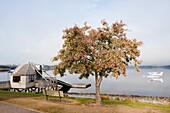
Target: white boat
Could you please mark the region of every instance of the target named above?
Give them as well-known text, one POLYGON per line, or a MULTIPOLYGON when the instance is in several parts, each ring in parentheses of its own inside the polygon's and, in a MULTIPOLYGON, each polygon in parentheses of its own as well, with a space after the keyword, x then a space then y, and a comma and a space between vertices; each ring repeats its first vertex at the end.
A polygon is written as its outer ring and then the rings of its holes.
POLYGON ((151 75, 145 76, 144 74, 144 77, 151 78, 160 78, 160 76, 151 75))
POLYGON ((163 75, 163 72, 158 73, 160 72, 148 72, 148 73, 147 77, 146 75, 143 75, 143 77, 152 78, 157 78, 163 75))
POLYGON ((161 76, 163 75, 163 72, 157 73, 159 72, 148 72, 148 75, 161 76))
POLYGON ((163 79, 161 78, 150 78, 149 81, 159 81, 163 83, 163 79))
POLYGON ((142 76, 148 78, 149 81, 159 81, 163 83, 163 79, 161 78, 163 74, 163 72, 158 73, 160 72, 148 72, 148 75, 144 75, 142 76))
POLYGON ((13 67, 9 69, 8 73, 12 74, 14 71, 16 67, 13 67))

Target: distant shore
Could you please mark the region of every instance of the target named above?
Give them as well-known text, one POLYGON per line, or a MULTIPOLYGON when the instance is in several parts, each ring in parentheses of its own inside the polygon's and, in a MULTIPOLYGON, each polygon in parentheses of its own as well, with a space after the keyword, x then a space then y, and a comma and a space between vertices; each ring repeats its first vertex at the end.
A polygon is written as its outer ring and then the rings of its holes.
MULTIPOLYGON (((170 65, 163 65, 159 66, 153 65, 140 65, 142 66, 137 66, 141 69, 150 69, 157 68, 170 69, 170 65)), ((3 71, 8 71, 9 69, 13 67, 17 67, 19 65, 0 65, 0 72, 3 71)), ((48 70, 52 70, 54 66, 55 65, 43 65, 44 68, 48 70)), ((133 66, 128 66, 127 69, 132 69, 135 67, 133 66)))
POLYGON ((14 68, 18 66, 16 65, 0 65, 0 72, 3 72, 8 71, 12 68, 14 68))

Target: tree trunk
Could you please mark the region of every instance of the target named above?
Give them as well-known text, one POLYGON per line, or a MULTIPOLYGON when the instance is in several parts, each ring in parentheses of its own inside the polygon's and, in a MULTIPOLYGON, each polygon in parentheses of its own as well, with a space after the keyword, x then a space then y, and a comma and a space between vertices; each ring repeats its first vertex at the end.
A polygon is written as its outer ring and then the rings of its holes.
POLYGON ((96 92, 96 103, 97 105, 101 105, 100 91, 100 86, 102 79, 101 75, 99 79, 99 77, 98 74, 95 74, 95 80, 96 84, 95 82, 96 92))
POLYGON ((97 86, 96 84, 96 104, 99 105, 101 104, 100 91, 100 86, 97 86))

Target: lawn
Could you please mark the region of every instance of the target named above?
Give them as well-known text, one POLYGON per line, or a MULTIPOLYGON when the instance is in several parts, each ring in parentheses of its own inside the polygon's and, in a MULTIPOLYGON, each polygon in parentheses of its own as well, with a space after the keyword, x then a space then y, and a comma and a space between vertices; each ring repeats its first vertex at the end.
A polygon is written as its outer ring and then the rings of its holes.
POLYGON ((160 105, 145 103, 134 102, 130 102, 124 101, 125 102, 116 101, 104 100, 102 101, 102 105, 98 106, 95 104, 95 100, 94 99, 86 98, 62 98, 60 103, 60 99, 56 97, 52 97, 50 96, 48 102, 42 94, 26 93, 16 92, 0 91, 0 101, 17 105, 17 106, 21 106, 26 108, 30 108, 36 110, 46 113, 100 113, 98 112, 107 113, 152 113, 170 113, 170 106, 168 105, 160 105))

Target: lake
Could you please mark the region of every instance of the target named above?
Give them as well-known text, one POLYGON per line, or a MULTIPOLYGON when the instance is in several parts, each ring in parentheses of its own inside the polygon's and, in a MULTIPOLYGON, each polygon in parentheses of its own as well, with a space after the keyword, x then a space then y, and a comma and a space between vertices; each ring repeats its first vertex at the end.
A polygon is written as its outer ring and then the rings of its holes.
MULTIPOLYGON (((104 78, 101 84, 101 93, 106 94, 119 94, 132 95, 149 96, 153 96, 170 97, 170 69, 158 68, 145 68, 141 69, 141 72, 135 72, 134 69, 129 68, 128 70, 127 68, 127 76, 125 77, 121 75, 117 80, 113 77, 104 78), (162 78, 164 82, 163 83, 159 81, 149 81, 148 78, 144 77, 143 76, 143 75, 147 75, 147 72, 156 72, 154 71, 159 72, 163 71, 164 73, 162 77, 160 78, 162 78)), ((91 83, 91 87, 86 89, 73 89, 73 88, 68 92, 87 93, 94 93, 95 91, 95 85, 94 76, 91 76, 87 79, 84 78, 80 80, 78 75, 65 74, 67 75, 63 77, 57 76, 57 79, 59 79, 69 83, 91 83)), ((9 80, 9 74, 6 72, 0 72, 0 81, 5 81, 9 80)), ((48 71, 46 72, 52 76, 54 76, 52 71, 48 71)))

